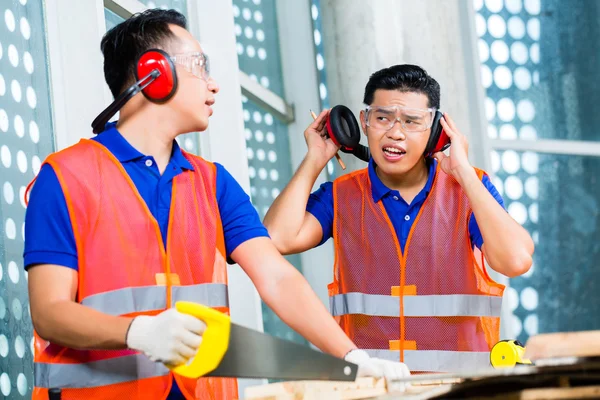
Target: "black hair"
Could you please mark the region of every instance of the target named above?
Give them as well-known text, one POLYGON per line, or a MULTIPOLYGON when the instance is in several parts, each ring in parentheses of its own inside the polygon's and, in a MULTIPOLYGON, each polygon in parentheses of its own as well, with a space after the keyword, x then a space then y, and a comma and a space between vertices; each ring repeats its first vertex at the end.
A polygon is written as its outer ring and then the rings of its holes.
POLYGON ((378 71, 372 74, 366 84, 363 101, 366 105, 370 105, 374 99, 374 94, 377 89, 392 90, 398 90, 404 92, 415 92, 425 94, 428 99, 428 107, 439 109, 440 105, 440 87, 437 81, 433 78, 422 68, 415 65, 403 64, 401 65, 395 65, 378 71))
POLYGON ((102 39, 101 48, 104 58, 104 71, 105 79, 114 97, 118 96, 128 85, 134 82, 136 64, 140 56, 146 51, 153 48, 163 48, 175 37, 169 26, 171 24, 187 28, 186 16, 175 10, 150 9, 140 13, 135 14, 128 19, 109 30, 102 39))

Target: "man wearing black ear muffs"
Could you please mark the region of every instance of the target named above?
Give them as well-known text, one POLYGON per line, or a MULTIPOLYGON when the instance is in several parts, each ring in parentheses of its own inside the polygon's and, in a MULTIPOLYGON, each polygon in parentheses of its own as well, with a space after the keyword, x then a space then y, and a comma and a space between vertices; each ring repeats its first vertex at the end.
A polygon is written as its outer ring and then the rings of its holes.
POLYGON ((492 269, 511 278, 525 273, 531 267, 534 244, 528 233, 504 211, 502 198, 485 172, 470 166, 467 141, 449 116, 439 111, 440 85, 419 66, 397 65, 373 73, 366 86, 364 97, 365 108, 360 113, 360 123, 368 141, 368 148, 358 145, 359 127, 351 111, 341 105, 321 113, 305 132, 309 152, 289 184, 276 200, 265 217, 264 223, 277 247, 284 254, 299 253, 319 245, 333 237, 335 253, 333 281, 329 286, 330 310, 349 337, 368 355, 403 362, 414 372, 454 372, 489 367, 489 350, 499 339, 500 313, 504 286, 492 280, 485 269, 484 258, 492 269), (315 193, 310 193, 318 175, 339 148, 368 161, 368 167, 323 184, 315 193), (441 152, 451 143, 448 156, 441 152))

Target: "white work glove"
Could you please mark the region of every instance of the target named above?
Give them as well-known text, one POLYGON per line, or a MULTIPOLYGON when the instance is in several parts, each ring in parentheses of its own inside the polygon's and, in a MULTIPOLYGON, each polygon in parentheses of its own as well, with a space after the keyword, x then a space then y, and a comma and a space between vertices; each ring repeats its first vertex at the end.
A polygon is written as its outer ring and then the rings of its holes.
MULTIPOLYGON (((396 362, 370 357, 367 352, 363 350, 356 349, 349 352, 344 358, 345 361, 358 365, 358 370, 357 377, 366 377, 366 376, 379 378, 384 377, 388 386, 392 383, 392 381, 410 376, 410 372, 408 368, 404 363, 396 362)), ((403 391, 410 385, 406 384, 394 384, 394 389, 397 390, 403 391)))
POLYGON ((184 364, 195 355, 202 340, 201 336, 206 328, 206 324, 197 318, 179 312, 174 307, 154 316, 138 316, 132 322, 128 331, 126 341, 128 348, 142 352, 153 361, 171 365, 177 365, 184 364))

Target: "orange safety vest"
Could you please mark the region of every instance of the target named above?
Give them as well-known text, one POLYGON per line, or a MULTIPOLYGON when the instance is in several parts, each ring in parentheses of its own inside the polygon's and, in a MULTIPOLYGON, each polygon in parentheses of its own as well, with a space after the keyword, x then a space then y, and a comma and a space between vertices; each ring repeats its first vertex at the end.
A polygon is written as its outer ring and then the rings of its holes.
MULTIPOLYGON (((86 139, 73 146, 49 156, 45 162, 53 167, 64 193, 74 233, 78 256, 78 303, 104 313, 117 316, 155 315, 173 306, 176 301, 194 301, 228 313, 227 277, 223 231, 216 196, 216 166, 199 157, 184 153, 195 169, 178 174, 173 181, 166 251, 158 224, 120 162, 102 144, 86 139)), ((63 399, 165 399, 170 391, 173 376, 187 399, 237 399, 237 381, 233 379, 213 378, 189 379, 172 373, 161 363, 153 362, 143 354, 132 350, 77 350, 46 342, 35 333, 34 364, 35 385, 32 399, 48 399, 48 389, 54 387, 62 388, 63 399)))
MULTIPOLYGON (((372 356, 406 363, 411 371, 424 372, 455 372, 463 370, 471 371, 490 366, 489 352, 499 338, 500 315, 504 286, 493 281, 474 252, 469 238, 468 223, 472 212, 466 195, 454 178, 441 171, 438 165, 432 188, 413 224, 403 254, 394 228, 381 201, 374 203, 367 168, 336 179, 333 183, 335 260, 333 282, 328 286, 331 311, 343 329, 359 348, 367 350, 372 356)), ((477 170, 480 180, 485 172, 477 170)))

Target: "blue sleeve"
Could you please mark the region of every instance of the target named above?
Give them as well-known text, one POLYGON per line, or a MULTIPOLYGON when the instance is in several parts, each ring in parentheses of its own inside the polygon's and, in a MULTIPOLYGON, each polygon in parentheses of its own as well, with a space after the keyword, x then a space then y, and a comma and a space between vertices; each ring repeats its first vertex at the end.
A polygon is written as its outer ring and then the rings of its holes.
POLYGON ((63 266, 77 270, 78 266, 77 250, 72 226, 63 192, 57 177, 52 167, 48 164, 44 164, 31 190, 29 202, 26 210, 25 223, 24 264, 26 269, 35 264, 53 264, 63 266))
MULTIPOLYGON (((471 243, 476 246, 480 249, 483 244, 483 238, 479 228, 474 214, 472 214, 469 223, 469 231, 470 235, 471 243)), ((502 197, 487 175, 483 175, 482 182, 486 188, 490 193, 503 208, 505 208, 504 202, 502 197)))
POLYGON ((321 185, 319 189, 312 193, 309 197, 306 210, 314 216, 319 222, 322 228, 323 235, 321 240, 319 246, 327 241, 333 234, 334 207, 333 194, 333 182, 326 182, 321 185))
POLYGON ((216 195, 224 232, 224 237, 227 257, 229 262, 231 262, 230 255, 239 245, 250 239, 258 237, 269 237, 267 230, 262 223, 256 210, 250 201, 249 197, 244 191, 240 185, 222 165, 215 163, 216 167, 216 195))

